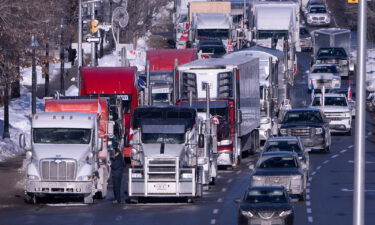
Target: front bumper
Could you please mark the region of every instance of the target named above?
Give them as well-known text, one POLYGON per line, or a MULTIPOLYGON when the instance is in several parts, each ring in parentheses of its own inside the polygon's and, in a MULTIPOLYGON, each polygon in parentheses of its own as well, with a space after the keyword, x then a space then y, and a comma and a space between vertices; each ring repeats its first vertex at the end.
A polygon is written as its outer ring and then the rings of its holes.
POLYGON ((301 141, 303 145, 307 151, 311 151, 316 149, 318 150, 325 149, 326 143, 324 136, 317 136, 310 138, 304 137, 300 137, 301 141))
POLYGON ((28 193, 41 194, 87 194, 92 193, 93 187, 93 183, 91 182, 77 182, 71 181, 72 182, 61 181, 54 182, 42 181, 29 181, 29 179, 26 183, 26 192, 28 193))
POLYGON ((313 26, 326 26, 330 25, 330 22, 328 22, 325 20, 316 20, 312 19, 312 20, 307 19, 307 24, 313 26))
POLYGON ((274 217, 269 219, 265 219, 261 218, 258 216, 254 217, 256 216, 250 218, 243 215, 240 215, 238 219, 238 224, 241 225, 287 225, 292 224, 293 220, 293 216, 291 215, 283 218, 279 217, 274 217))
POLYGON ((331 120, 329 124, 330 131, 335 132, 349 132, 351 129, 351 118, 345 118, 347 119, 337 120, 331 120))

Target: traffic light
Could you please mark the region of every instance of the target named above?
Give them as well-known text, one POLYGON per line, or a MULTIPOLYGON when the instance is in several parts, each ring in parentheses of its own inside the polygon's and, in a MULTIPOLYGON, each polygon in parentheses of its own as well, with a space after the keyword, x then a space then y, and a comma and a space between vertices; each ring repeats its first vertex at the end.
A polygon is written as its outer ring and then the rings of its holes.
POLYGON ((97 20, 92 20, 91 23, 91 33, 93 33, 93 34, 98 32, 99 31, 98 24, 99 26, 99 21, 97 20))

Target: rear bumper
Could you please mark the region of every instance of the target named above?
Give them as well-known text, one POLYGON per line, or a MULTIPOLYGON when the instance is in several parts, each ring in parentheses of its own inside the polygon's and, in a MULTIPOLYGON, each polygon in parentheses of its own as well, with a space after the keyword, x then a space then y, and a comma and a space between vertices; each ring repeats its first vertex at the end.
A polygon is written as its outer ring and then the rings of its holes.
POLYGON ((231 152, 222 152, 224 153, 218 152, 217 165, 220 166, 231 166, 233 163, 233 153, 231 152))
POLYGON ((91 182, 55 182, 33 181, 27 181, 26 184, 26 192, 28 193, 41 194, 88 194, 92 193, 93 187, 93 183, 91 182))

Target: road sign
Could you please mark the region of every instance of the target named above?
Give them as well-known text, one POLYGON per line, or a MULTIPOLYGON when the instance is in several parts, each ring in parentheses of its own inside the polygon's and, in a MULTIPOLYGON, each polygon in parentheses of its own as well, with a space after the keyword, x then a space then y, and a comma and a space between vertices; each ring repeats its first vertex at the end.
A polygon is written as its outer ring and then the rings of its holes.
POLYGON ((85 39, 87 40, 85 41, 92 43, 99 43, 100 41, 100 37, 89 37, 85 39))

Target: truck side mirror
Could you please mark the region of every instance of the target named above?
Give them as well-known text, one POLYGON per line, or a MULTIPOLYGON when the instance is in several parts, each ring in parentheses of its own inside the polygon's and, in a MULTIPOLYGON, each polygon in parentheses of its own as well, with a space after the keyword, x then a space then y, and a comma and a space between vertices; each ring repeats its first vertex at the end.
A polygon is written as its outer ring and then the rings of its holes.
POLYGON ((199 134, 198 139, 198 147, 200 148, 204 148, 205 139, 203 134, 199 134))
POLYGON ((19 135, 19 145, 21 149, 25 149, 26 144, 25 133, 24 135, 23 133, 19 135))
POLYGON ((98 146, 97 150, 100 151, 102 150, 103 146, 103 138, 98 138, 98 143, 97 148, 98 146))

